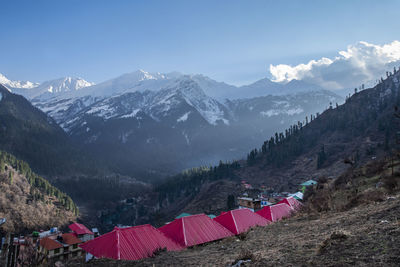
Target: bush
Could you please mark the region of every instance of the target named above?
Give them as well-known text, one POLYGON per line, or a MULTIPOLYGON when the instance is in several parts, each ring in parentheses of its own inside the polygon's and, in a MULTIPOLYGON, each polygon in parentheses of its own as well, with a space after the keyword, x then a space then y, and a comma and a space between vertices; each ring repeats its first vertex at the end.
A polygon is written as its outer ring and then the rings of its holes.
POLYGON ((398 180, 399 178, 395 176, 385 176, 382 178, 383 186, 389 193, 394 193, 398 188, 398 180))
POLYGON ((332 245, 338 244, 342 242, 348 238, 348 237, 349 236, 344 233, 339 231, 337 232, 333 232, 330 237, 325 240, 324 241, 320 246, 318 250, 318 254, 322 254, 326 252, 332 245))

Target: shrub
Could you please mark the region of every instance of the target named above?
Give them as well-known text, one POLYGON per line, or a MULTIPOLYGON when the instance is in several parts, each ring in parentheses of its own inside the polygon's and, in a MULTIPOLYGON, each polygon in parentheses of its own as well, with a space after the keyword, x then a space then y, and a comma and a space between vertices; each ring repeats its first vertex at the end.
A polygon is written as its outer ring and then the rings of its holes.
POLYGON ((383 186, 389 193, 394 193, 398 188, 398 178, 395 176, 385 176, 382 178, 383 186))

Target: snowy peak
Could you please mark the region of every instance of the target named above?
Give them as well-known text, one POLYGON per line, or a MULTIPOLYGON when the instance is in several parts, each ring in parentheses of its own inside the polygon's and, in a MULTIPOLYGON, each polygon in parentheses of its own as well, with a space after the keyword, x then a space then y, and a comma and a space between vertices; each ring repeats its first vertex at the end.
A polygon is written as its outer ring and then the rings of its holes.
POLYGON ((127 73, 117 77, 87 88, 76 93, 68 96, 69 97, 80 97, 89 95, 102 98, 129 92, 151 90, 158 90, 166 85, 170 78, 166 74, 156 73, 151 73, 141 70, 139 70, 131 73, 127 73))
POLYGON ((131 84, 135 84, 142 81, 149 80, 153 80, 166 79, 166 75, 159 73, 151 73, 141 70, 139 70, 134 72, 125 74, 122 75, 112 80, 122 83, 131 84))
POLYGON ((81 78, 66 77, 44 82, 40 84, 27 81, 12 81, 7 78, 4 75, 0 74, 0 83, 8 87, 11 92, 22 95, 28 99, 41 98, 46 99, 63 93, 75 91, 90 86, 94 85, 94 83, 91 83, 81 78))
POLYGON ((89 82, 81 78, 63 77, 65 78, 62 78, 50 81, 47 81, 39 85, 40 91, 52 93, 60 93, 74 91, 90 86, 94 85, 94 83, 89 82))
POLYGON ((8 87, 13 88, 20 88, 29 89, 38 86, 38 83, 34 83, 29 81, 13 81, 8 79, 7 77, 0 73, 0 84, 2 84, 8 87))

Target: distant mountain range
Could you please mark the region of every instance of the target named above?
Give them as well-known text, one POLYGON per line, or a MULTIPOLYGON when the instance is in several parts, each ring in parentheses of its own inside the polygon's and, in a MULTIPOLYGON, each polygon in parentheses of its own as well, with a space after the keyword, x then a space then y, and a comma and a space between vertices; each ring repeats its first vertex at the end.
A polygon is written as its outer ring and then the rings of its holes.
POLYGON ((239 87, 216 81, 202 75, 185 75, 177 72, 164 74, 147 72, 140 70, 95 85, 80 78, 63 78, 38 84, 27 82, 13 82, 3 76, 4 84, 12 92, 25 96, 34 105, 53 118, 76 143, 80 143, 84 150, 110 163, 119 172, 140 177, 160 177, 189 167, 212 164, 220 160, 229 160, 244 156, 248 151, 274 132, 281 130, 298 121, 304 121, 305 117, 324 110, 331 104, 344 101, 341 97, 332 92, 324 90, 317 86, 294 80, 286 84, 275 83, 267 79, 263 79, 252 84, 239 87))

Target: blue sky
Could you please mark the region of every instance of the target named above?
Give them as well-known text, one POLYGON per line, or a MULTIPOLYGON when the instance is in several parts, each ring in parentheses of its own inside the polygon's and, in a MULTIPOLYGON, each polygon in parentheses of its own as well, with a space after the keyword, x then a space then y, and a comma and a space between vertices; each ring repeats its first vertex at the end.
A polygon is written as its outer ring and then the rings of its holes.
POLYGON ((201 73, 217 80, 235 84, 243 84, 268 76, 270 64, 285 64, 294 65, 323 57, 335 57, 339 50, 346 50, 347 46, 362 41, 377 44, 388 43, 400 38, 399 15, 400 1, 347 1, 208 1, 204 0, 160 1, 77 1, 73 0, 65 1, 6 1, 0 0, 0 72, 11 79, 28 80, 39 82, 64 76, 79 76, 91 81, 98 82, 139 69, 163 72, 178 71, 186 73, 201 73))

